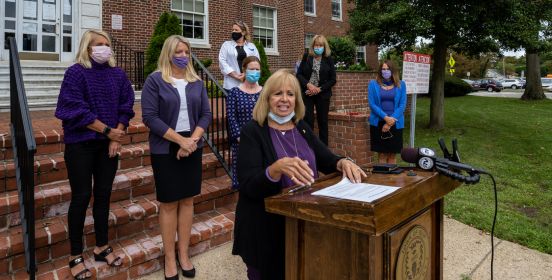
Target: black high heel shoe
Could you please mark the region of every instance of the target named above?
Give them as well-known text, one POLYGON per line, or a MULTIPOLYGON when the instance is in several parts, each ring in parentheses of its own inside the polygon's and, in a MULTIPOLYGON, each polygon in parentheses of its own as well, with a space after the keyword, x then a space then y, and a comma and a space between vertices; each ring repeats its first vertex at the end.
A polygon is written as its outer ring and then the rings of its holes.
POLYGON ((195 267, 193 267, 193 268, 189 270, 184 270, 181 266, 182 275, 187 278, 194 278, 196 273, 195 267))
POLYGON ((164 270, 164 276, 165 280, 177 280, 179 279, 178 270, 177 271, 176 275, 169 277, 167 277, 165 273, 165 268, 164 270))
MULTIPOLYGON (((74 279, 79 280, 90 279, 91 277, 91 273, 89 269, 85 267, 85 268, 75 275, 74 276, 73 275, 74 279), (90 273, 90 276, 87 276, 87 273, 90 273)), ((81 263, 84 263, 84 260, 82 256, 80 256, 74 259, 69 262, 69 267, 72 268, 76 266, 81 263)))
POLYGON ((110 266, 114 267, 118 267, 122 265, 122 263, 121 261, 118 265, 117 262, 122 259, 118 255, 112 262, 108 262, 106 258, 109 254, 113 253, 113 248, 110 246, 98 254, 94 253, 94 257, 95 261, 105 262, 110 266))

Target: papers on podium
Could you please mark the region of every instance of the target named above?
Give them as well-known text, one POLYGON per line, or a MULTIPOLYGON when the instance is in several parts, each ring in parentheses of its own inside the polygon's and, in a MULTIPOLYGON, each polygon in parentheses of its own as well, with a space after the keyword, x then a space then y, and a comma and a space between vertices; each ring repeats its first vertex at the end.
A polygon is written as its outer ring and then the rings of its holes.
POLYGON ((311 195, 327 196, 332 198, 345 199, 366 202, 370 203, 376 200, 394 192, 400 188, 393 186, 389 186, 372 184, 364 183, 352 183, 348 178, 344 177, 341 181, 336 184, 312 193, 311 195))

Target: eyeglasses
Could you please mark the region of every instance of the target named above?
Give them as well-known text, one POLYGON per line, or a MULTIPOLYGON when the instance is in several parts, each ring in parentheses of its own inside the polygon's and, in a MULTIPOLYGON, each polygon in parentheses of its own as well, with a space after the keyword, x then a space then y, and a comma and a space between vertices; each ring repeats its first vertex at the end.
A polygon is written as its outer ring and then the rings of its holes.
POLYGON ((389 139, 393 137, 393 133, 392 135, 391 131, 386 132, 388 133, 383 132, 381 136, 381 138, 382 140, 389 139))

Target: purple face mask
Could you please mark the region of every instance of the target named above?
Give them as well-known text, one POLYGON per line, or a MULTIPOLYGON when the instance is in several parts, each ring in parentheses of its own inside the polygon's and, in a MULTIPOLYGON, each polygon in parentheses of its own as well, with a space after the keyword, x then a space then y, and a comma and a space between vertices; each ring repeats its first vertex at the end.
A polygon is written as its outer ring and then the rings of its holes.
POLYGON ((387 80, 391 78, 392 74, 391 70, 381 70, 382 74, 382 77, 387 80))
POLYGON ((173 64, 177 67, 181 69, 185 69, 187 66, 189 62, 189 61, 188 57, 179 57, 173 56, 172 61, 173 64))

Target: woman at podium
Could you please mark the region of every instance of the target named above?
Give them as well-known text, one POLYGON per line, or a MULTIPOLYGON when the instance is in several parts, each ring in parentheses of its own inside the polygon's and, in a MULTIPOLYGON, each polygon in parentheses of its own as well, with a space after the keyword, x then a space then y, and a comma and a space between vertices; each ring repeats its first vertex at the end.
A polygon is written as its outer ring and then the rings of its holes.
POLYGON ((310 127, 302 119, 305 113, 305 107, 302 100, 299 82, 292 73, 285 70, 278 70, 267 80, 253 111, 253 119, 242 128, 240 139, 240 147, 237 172, 240 186, 236 211, 233 255, 240 255, 247 266, 248 279, 284 279, 285 228, 284 217, 265 211, 264 199, 279 193, 285 188, 297 185, 306 186, 312 184, 317 177, 319 171, 326 174, 340 171, 353 182, 360 182, 365 173, 351 160, 334 154, 316 137, 310 127))

